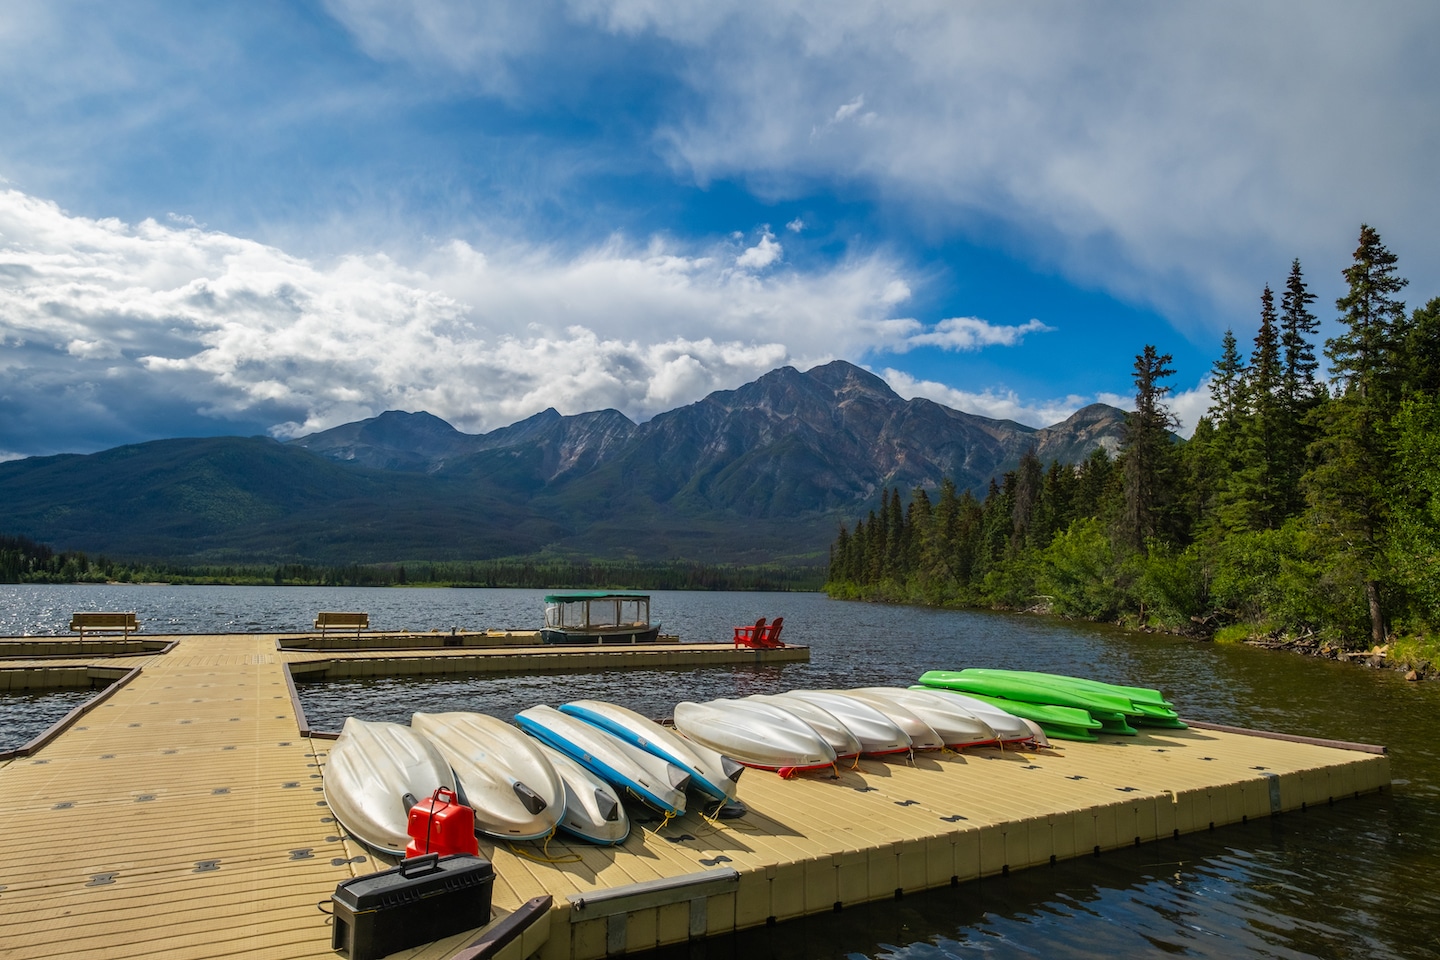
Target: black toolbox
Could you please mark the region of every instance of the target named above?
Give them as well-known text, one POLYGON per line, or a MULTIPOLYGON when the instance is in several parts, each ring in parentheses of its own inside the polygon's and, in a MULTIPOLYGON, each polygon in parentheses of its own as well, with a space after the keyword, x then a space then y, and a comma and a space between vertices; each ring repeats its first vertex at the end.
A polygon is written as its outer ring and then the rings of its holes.
POLYGON ((490 861, 472 854, 427 855, 406 860, 398 867, 342 882, 332 895, 333 913, 332 947, 351 960, 372 960, 466 930, 479 928, 489 923, 494 872, 490 861))

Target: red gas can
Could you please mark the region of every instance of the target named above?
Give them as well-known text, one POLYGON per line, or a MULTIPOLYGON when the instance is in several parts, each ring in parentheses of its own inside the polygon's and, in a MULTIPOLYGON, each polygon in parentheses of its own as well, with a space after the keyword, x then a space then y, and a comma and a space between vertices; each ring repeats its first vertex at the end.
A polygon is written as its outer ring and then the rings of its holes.
POLYGON ((474 831, 474 811, 467 805, 459 803, 455 793, 441 786, 432 797, 416 802, 408 812, 407 833, 411 839, 406 850, 406 858, 432 854, 444 856, 461 853, 478 855, 478 844, 474 831))

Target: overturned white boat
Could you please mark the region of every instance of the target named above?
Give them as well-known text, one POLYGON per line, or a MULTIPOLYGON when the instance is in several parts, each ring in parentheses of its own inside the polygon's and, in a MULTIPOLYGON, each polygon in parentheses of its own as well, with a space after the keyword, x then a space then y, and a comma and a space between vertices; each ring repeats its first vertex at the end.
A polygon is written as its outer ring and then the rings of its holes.
POLYGON ((454 791, 457 784, 450 766, 436 746, 417 732, 402 724, 364 721, 348 717, 337 740, 331 746, 323 772, 323 791, 325 800, 336 820, 357 840, 377 851, 403 857, 410 838, 407 832, 409 806, 432 795, 441 787, 454 791))
POLYGON ((690 738, 748 766, 778 771, 785 775, 795 772, 833 766, 837 759, 835 752, 822 736, 798 717, 775 706, 748 700, 719 699, 703 703, 681 702, 674 709, 675 727, 690 738))
POLYGON ((932 727, 911 710, 882 698, 860 696, 849 690, 833 690, 825 692, 841 697, 867 704, 882 713, 898 726, 910 738, 912 751, 943 750, 946 745, 943 737, 932 727))
POLYGON ((928 701, 960 709, 982 721, 992 729, 1002 744, 1019 745, 1031 743, 1035 738, 1035 730, 1030 723, 993 705, 958 692, 938 689, 917 689, 912 688, 884 688, 905 696, 900 702, 928 701))
POLYGON ((465 800, 474 809, 476 832, 507 839, 527 840, 545 837, 555 829, 565 810, 565 792, 559 777, 534 741, 510 724, 498 718, 472 712, 423 713, 412 714, 411 727, 433 742, 453 769, 465 800))
POLYGON ((860 745, 860 753, 864 756, 880 756, 911 752, 911 740, 907 733, 889 717, 874 707, 857 699, 828 691, 796 689, 784 694, 773 695, 780 701, 792 700, 813 704, 839 719, 856 738, 860 745))
POLYGON ((999 743, 1000 739, 992 727, 959 704, 952 704, 924 694, 897 687, 867 687, 845 691, 850 695, 869 702, 893 717, 899 709, 908 712, 935 731, 944 746, 958 750, 967 747, 999 743))
POLYGON ((806 700, 778 695, 756 694, 744 698, 777 707, 795 715, 822 736, 836 753, 837 759, 851 759, 860 755, 862 748, 859 740, 841 720, 821 707, 806 700))
POLYGON ((679 816, 685 812, 685 790, 691 778, 684 770, 665 760, 619 739, 601 729, 546 705, 538 705, 519 712, 514 719, 525 732, 573 759, 611 785, 633 795, 669 816, 679 816))
POLYGON ((622 740, 663 759, 686 771, 690 776, 690 786, 705 793, 715 800, 735 800, 738 781, 745 766, 704 745, 684 738, 674 731, 630 709, 610 702, 594 700, 579 700, 561 705, 560 711, 599 728, 622 740))
POLYGON ((630 822, 618 795, 613 787, 571 758, 546 744, 535 741, 561 779, 565 792, 565 811, 558 824, 561 830, 592 843, 603 844, 618 844, 629 835, 630 822))

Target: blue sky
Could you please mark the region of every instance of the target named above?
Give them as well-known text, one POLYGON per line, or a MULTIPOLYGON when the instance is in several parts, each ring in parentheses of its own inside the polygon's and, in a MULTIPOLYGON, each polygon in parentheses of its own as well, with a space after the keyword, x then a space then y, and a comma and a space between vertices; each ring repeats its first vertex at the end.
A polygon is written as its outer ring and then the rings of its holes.
POLYGON ((1326 323, 1361 222, 1373 224, 1399 259, 1412 305, 1440 294, 1434 157, 1440 154, 1436 4, 1074 3, 755 4, 596 0, 476 4, 467 0, 103 4, 11 0, 0 14, 0 458, 91 450, 164 436, 239 433, 291 437, 393 409, 428 410, 471 432, 489 431, 552 405, 566 414, 613 406, 640 420, 789 363, 801 369, 839 357, 866 365, 906 396, 927 396, 967 411, 1044 426, 1095 400, 1126 403, 1134 357, 1148 342, 1175 356, 1175 408, 1190 425, 1206 404, 1204 380, 1227 326, 1249 345, 1264 283, 1279 287, 1299 256, 1326 323))

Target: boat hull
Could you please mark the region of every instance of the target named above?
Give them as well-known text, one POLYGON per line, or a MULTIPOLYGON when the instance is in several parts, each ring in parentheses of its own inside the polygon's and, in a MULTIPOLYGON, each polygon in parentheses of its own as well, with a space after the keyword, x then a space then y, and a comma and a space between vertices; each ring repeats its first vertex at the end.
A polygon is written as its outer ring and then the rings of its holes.
POLYGON ((561 830, 588 842, 603 845, 617 844, 625 840, 630 830, 630 820, 614 788, 570 757, 543 743, 536 743, 562 781, 565 791, 565 811, 558 824, 561 830))
POLYGON ((338 739, 331 746, 322 776, 324 798, 335 819, 355 838, 375 851, 403 857, 409 840, 407 795, 412 803, 432 796, 441 787, 454 791, 457 783, 450 766, 436 746, 417 732, 402 724, 364 721, 348 717, 338 739))
POLYGON ((656 625, 643 628, 630 628, 611 630, 588 631, 584 630, 569 630, 547 627, 540 630, 542 642, 548 644, 571 645, 633 644, 657 643, 660 627, 656 625))
POLYGON ((525 732, 571 758, 617 789, 631 794, 668 816, 681 816, 685 811, 685 789, 689 782, 689 775, 672 764, 616 738, 607 732, 545 705, 539 705, 520 712, 515 719, 525 732))
POLYGON ((562 781, 536 743, 515 727, 499 718, 477 713, 457 712, 433 714, 418 712, 412 716, 411 726, 435 745, 453 769, 467 803, 474 809, 476 831, 499 839, 534 840, 550 835, 564 814, 566 798, 562 781))
POLYGON ((962 704, 945 702, 923 693, 915 693, 903 688, 881 687, 869 687, 847 691, 850 695, 869 700, 884 709, 883 703, 906 709, 937 732, 946 747, 954 749, 985 745, 997 745, 1002 742, 998 733, 986 720, 965 709, 962 704))
POLYGON ((676 728, 690 738, 748 766, 787 773, 832 767, 836 761, 836 754, 823 737, 797 717, 777 707, 746 700, 719 699, 705 703, 685 702, 675 705, 674 716, 676 728))
POLYGON ((735 799, 740 774, 744 767, 734 763, 727 763, 723 755, 685 739, 677 733, 632 710, 610 702, 591 700, 579 700, 561 705, 560 711, 599 728, 628 743, 665 760, 686 771, 690 776, 690 786, 717 800, 726 801, 735 799))
POLYGON ((872 706, 856 699, 825 691, 796 689, 787 693, 774 695, 780 701, 798 700, 817 706, 838 719, 859 742, 861 755, 874 757, 911 752, 911 738, 890 718, 872 706))

